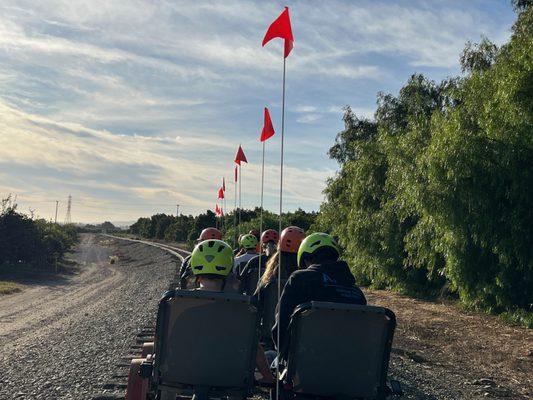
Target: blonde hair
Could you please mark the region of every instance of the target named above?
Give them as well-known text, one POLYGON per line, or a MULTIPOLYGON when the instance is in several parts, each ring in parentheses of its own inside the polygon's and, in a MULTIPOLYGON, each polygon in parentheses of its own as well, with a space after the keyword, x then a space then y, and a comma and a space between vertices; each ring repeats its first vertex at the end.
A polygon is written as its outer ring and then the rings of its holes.
POLYGON ((273 254, 267 262, 264 273, 262 275, 260 282, 261 285, 266 286, 272 279, 276 277, 277 272, 279 263, 280 251, 281 250, 277 250, 275 254, 273 254))

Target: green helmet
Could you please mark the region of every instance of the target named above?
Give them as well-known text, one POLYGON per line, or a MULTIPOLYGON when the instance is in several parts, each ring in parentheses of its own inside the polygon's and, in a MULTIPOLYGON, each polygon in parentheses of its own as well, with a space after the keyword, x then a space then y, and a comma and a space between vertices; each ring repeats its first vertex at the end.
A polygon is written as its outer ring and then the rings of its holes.
POLYGON ((251 234, 245 234, 240 240, 240 245, 245 249, 254 249, 258 246, 258 241, 257 237, 251 234))
POLYGON ((231 247, 223 241, 213 239, 200 242, 194 249, 191 255, 190 262, 191 269, 194 275, 204 275, 208 274, 215 275, 219 275, 225 277, 229 275, 233 267, 233 253, 231 247))
POLYGON ((304 262, 307 257, 315 253, 318 249, 325 248, 329 248, 334 250, 338 256, 340 253, 337 243, 331 235, 324 233, 313 233, 306 237, 302 242, 299 247, 297 257, 297 262, 299 267, 302 268, 304 267, 304 262))

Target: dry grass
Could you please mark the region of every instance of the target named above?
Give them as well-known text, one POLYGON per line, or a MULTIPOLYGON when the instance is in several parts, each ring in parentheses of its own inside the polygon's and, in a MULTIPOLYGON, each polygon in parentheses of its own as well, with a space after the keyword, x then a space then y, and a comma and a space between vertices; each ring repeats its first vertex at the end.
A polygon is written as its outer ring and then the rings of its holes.
POLYGON ((25 286, 14 282, 6 281, 0 281, 0 295, 5 295, 20 292, 24 287, 25 286))

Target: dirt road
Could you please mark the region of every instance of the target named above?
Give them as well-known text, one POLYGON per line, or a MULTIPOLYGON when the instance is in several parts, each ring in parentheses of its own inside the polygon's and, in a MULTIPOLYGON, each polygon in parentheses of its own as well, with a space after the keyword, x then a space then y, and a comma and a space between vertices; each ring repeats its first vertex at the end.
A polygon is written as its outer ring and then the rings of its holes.
POLYGON ((22 293, 0 297, 0 399, 88 399, 102 391, 102 383, 114 380, 118 364, 123 362, 135 333, 154 318, 158 298, 167 288, 176 268, 176 259, 158 249, 135 243, 118 242, 89 235, 84 235, 74 254, 75 259, 81 267, 81 273, 73 277, 30 287, 22 293), (115 264, 110 265, 109 256, 117 252, 125 255, 115 264))

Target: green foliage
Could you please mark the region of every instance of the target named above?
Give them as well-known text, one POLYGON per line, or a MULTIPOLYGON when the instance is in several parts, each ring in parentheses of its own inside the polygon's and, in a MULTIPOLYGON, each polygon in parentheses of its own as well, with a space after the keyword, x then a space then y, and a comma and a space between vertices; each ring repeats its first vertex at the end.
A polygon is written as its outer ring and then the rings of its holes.
POLYGON ((77 229, 72 225, 60 225, 42 220, 33 220, 27 216, 18 212, 16 204, 9 198, 2 200, 0 215, 0 265, 14 266, 20 264, 42 267, 54 263, 61 258, 64 254, 77 240, 77 229))
MULTIPOLYGON (((253 229, 260 230, 260 207, 252 210, 241 210, 240 222, 234 230, 235 213, 231 212, 221 218, 216 218, 215 214, 209 210, 195 217, 183 215, 177 217, 163 214, 158 214, 148 218, 139 218, 130 228, 130 232, 146 238, 153 238, 164 239, 168 241, 186 242, 191 249, 202 230, 209 227, 217 227, 224 233, 224 240, 233 245, 239 232, 246 233, 253 229)), ((306 230, 310 228, 317 216, 317 212, 307 212, 301 209, 283 214, 282 226, 296 225, 306 230)), ((263 229, 279 229, 279 219, 278 215, 265 210, 263 214, 263 229)))
POLYGON ((531 312, 533 301, 533 196, 532 192, 533 172, 533 8, 526 8, 519 14, 510 42, 499 49, 485 39, 478 45, 467 44, 461 60, 466 76, 437 83, 428 80, 421 75, 413 75, 397 96, 380 94, 374 121, 359 118, 347 107, 344 114, 345 129, 339 133, 329 155, 340 164, 340 170, 325 189, 326 201, 313 228, 328 231, 337 236, 345 249, 344 257, 349 261, 361 282, 421 295, 436 295, 447 289, 456 293, 466 306, 499 313, 507 310, 516 316, 519 309, 531 312))

